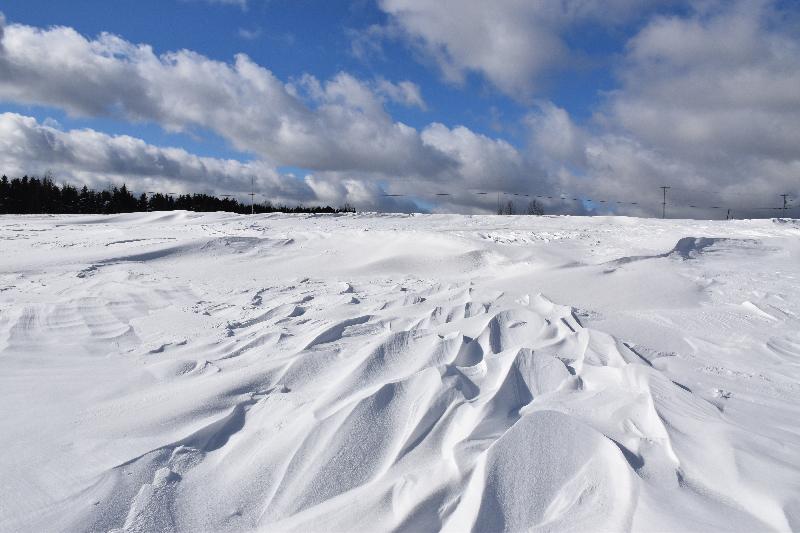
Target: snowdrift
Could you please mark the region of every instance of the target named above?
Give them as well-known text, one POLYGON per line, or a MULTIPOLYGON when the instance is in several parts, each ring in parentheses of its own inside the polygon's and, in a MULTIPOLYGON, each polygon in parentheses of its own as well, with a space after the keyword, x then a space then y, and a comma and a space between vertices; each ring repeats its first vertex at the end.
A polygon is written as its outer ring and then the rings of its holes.
POLYGON ((681 222, 612 218, 359 215, 313 216, 154 213, 98 217, 0 217, 3 253, 0 283, 0 478, 0 529, 72 531, 620 531, 797 530, 800 526, 800 279, 800 225, 793 221, 681 222))

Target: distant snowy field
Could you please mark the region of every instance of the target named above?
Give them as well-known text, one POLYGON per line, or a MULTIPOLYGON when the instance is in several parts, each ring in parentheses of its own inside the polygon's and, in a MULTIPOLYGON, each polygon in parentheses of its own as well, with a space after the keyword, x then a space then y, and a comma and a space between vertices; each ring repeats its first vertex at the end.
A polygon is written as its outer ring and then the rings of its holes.
POLYGON ((535 530, 620 531, 800 530, 800 221, 785 220, 699 222, 621 218, 369 215, 317 216, 152 213, 111 216, 0 216, 0 531, 226 531, 464 531, 535 530))

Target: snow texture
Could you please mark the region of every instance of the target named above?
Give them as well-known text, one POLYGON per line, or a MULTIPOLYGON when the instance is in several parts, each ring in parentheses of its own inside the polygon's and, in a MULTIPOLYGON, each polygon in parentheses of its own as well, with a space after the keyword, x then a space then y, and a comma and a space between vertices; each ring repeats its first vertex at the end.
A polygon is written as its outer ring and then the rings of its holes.
POLYGON ((788 220, 709 222, 613 218, 412 215, 252 216, 176 212, 98 216, 0 216, 0 531, 24 531, 733 531, 800 531, 800 222, 788 220))

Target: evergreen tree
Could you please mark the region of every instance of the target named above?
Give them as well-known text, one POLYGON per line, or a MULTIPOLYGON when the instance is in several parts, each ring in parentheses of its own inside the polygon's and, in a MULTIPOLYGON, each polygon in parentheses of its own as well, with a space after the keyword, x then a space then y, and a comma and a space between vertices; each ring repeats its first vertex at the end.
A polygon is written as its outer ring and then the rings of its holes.
MULTIPOLYGON (((152 211, 166 211, 178 209, 202 212, 223 211, 250 214, 250 205, 240 203, 234 198, 220 198, 206 194, 182 194, 175 198, 171 195, 162 193, 140 194, 137 198, 124 184, 120 187, 113 186, 110 190, 96 191, 83 185, 80 190, 69 184, 57 185, 49 173, 40 178, 26 176, 10 179, 4 175, 0 178, 0 214, 32 214, 53 213, 104 214, 152 211)), ((254 206, 255 213, 283 212, 288 213, 322 213, 355 212, 354 208, 348 204, 341 208, 314 206, 314 207, 275 205, 268 201, 254 206)))

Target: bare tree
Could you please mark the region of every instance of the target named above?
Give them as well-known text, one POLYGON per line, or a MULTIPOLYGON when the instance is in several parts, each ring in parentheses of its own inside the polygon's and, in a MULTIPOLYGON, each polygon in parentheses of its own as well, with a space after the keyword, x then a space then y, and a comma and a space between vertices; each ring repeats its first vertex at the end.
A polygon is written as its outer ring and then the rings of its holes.
POLYGON ((544 215, 544 209, 541 203, 536 200, 537 199, 532 199, 529 203, 527 207, 527 215, 538 215, 536 216, 544 215))
POLYGON ((509 200, 505 208, 504 213, 504 214, 509 215, 514 215, 515 213, 515 208, 514 204, 512 200, 509 200))

